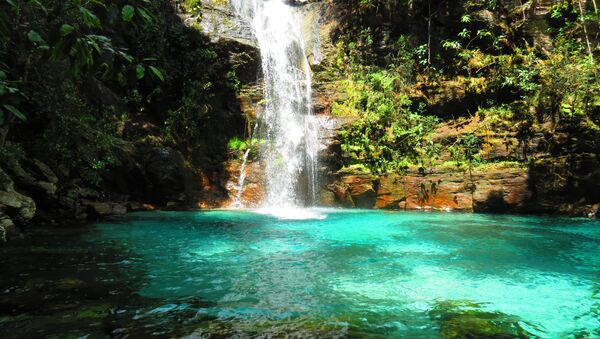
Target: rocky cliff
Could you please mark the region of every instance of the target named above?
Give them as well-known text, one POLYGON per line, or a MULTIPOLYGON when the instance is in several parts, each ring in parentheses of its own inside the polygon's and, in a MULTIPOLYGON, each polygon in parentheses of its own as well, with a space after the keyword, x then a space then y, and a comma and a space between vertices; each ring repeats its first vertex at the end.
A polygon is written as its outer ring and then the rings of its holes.
MULTIPOLYGON (((308 58, 314 75, 314 109, 321 131, 320 177, 322 205, 354 208, 409 209, 479 212, 540 213, 562 213, 581 216, 597 216, 600 199, 599 131, 572 124, 557 125, 554 117, 528 124, 504 120, 486 112, 496 108, 485 106, 500 97, 518 101, 521 94, 512 87, 493 86, 489 77, 510 78, 501 73, 478 74, 503 61, 514 67, 516 57, 487 62, 497 56, 474 53, 463 68, 474 74, 430 75, 435 62, 445 67, 446 60, 427 60, 428 55, 444 54, 443 42, 458 35, 465 20, 471 20, 476 29, 492 28, 500 35, 498 54, 506 53, 517 38, 537 47, 535 53, 548 56, 556 47, 552 34, 552 1, 502 2, 508 10, 491 11, 478 4, 467 19, 451 2, 432 1, 435 13, 426 13, 426 7, 418 2, 313 0, 309 1, 290 1, 302 17, 308 58), (477 162, 457 163, 449 150, 439 151, 435 158, 419 164, 407 164, 381 174, 359 165, 344 145, 343 134, 352 129, 363 113, 344 115, 335 109, 354 96, 344 86, 351 77, 341 69, 355 60, 343 49, 349 38, 354 53, 368 56, 373 67, 386 70, 387 58, 404 35, 421 65, 404 58, 413 73, 402 93, 422 115, 437 118, 430 141, 449 149, 468 135, 482 141, 473 156, 477 162), (364 34, 367 42, 357 42, 364 34)), ((32 222, 53 223, 78 222, 131 211, 161 208, 186 209, 229 207, 238 198, 247 207, 259 206, 264 194, 264 172, 256 148, 252 150, 244 170, 246 181, 240 193, 239 180, 244 152, 256 145, 249 141, 262 100, 260 53, 251 30, 224 1, 202 0, 200 10, 180 10, 168 15, 168 22, 178 27, 177 36, 188 49, 203 47, 186 56, 203 57, 206 53, 216 64, 210 72, 219 72, 221 78, 232 77, 234 81, 216 88, 211 81, 205 83, 208 100, 201 106, 193 106, 197 99, 193 92, 185 104, 193 107, 190 114, 211 112, 202 124, 174 115, 176 119, 165 119, 168 103, 186 92, 184 86, 198 86, 201 82, 187 79, 197 75, 202 66, 181 70, 172 65, 173 84, 182 87, 167 94, 150 94, 148 102, 153 112, 138 113, 131 119, 119 124, 112 162, 102 174, 101 186, 88 185, 56 159, 11 161, 0 164, 0 241, 20 236, 20 228, 32 222), (167 139, 162 135, 164 127, 183 129, 177 140, 167 139), (247 142, 245 149, 227 149, 227 141, 235 137, 247 142)), ((110 101, 123 109, 128 105, 106 86, 95 84, 93 92, 103 92, 100 107, 110 101)), ((534 106, 510 114, 521 116, 537 110, 534 106)), ((357 62, 354 71, 361 72, 368 67, 357 62)), ((168 114, 177 114, 181 108, 171 107, 168 114)))
MULTIPOLYGON (((599 210, 598 181, 600 175, 597 148, 567 146, 570 132, 557 130, 550 136, 545 126, 535 127, 525 140, 520 131, 509 126, 496 126, 480 116, 444 120, 434 130, 435 143, 450 145, 469 133, 483 141, 477 154, 480 164, 451 164, 452 156, 447 152, 442 152, 434 162, 424 166, 410 166, 392 173, 379 175, 348 165, 350 161, 340 146, 338 132, 357 118, 333 116, 332 106, 347 95, 339 86, 340 75, 334 71, 341 34, 359 20, 362 27, 374 30, 375 43, 370 47, 373 53, 383 53, 393 42, 391 37, 408 33, 416 40, 427 41, 426 20, 418 20, 424 10, 417 5, 388 2, 375 10, 363 10, 347 2, 329 0, 294 2, 303 17, 307 51, 315 77, 314 108, 321 122, 322 148, 321 156, 322 188, 321 201, 322 205, 356 208, 407 209, 509 213, 558 213, 590 217, 596 216, 599 210)), ((517 25, 524 38, 548 54, 554 47, 549 31, 549 13, 552 3, 548 1, 537 1, 514 7, 514 12, 494 12, 484 9, 477 10, 471 15, 482 25, 517 25)), ((459 79, 436 84, 416 83, 411 94, 414 100, 426 103, 432 115, 446 116, 453 111, 468 110, 482 100, 482 93, 464 87, 459 79)), ((434 27, 428 33, 439 38, 455 33, 461 19, 458 7, 435 2, 437 12, 434 27)), ((246 167, 246 176, 253 183, 243 194, 247 206, 256 206, 261 198, 259 164, 246 167)), ((234 197, 237 193, 236 180, 240 165, 235 166, 228 184, 234 197)))

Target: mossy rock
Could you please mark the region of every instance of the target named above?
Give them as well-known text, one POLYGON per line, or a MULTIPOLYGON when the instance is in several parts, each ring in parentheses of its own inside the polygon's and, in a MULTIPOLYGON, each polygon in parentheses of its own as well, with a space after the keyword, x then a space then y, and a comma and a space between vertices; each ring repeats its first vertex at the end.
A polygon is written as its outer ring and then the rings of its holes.
POLYGON ((439 301, 429 313, 431 319, 439 323, 440 327, 440 334, 445 338, 531 338, 535 336, 522 327, 524 322, 518 317, 498 312, 482 311, 482 304, 475 303, 467 301, 439 301))

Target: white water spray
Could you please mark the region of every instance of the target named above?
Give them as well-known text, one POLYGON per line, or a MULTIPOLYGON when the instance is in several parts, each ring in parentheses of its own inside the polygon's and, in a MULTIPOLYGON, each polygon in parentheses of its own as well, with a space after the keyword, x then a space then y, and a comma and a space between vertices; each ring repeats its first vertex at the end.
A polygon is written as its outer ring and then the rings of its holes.
POLYGON ((265 106, 260 116, 259 137, 267 141, 261 151, 261 157, 265 164, 266 176, 266 195, 264 207, 273 208, 291 208, 317 204, 317 156, 319 145, 317 125, 312 113, 312 96, 310 67, 307 59, 304 39, 302 33, 300 19, 294 8, 286 4, 281 0, 231 0, 231 4, 237 12, 251 24, 259 44, 261 54, 264 79, 265 106))
POLYGON ((243 207, 242 199, 244 186, 246 177, 246 169, 248 160, 253 147, 254 139, 254 131, 256 131, 258 127, 258 122, 250 132, 249 140, 250 140, 246 151, 244 153, 239 175, 238 181, 237 192, 236 196, 231 207, 238 208, 243 207))

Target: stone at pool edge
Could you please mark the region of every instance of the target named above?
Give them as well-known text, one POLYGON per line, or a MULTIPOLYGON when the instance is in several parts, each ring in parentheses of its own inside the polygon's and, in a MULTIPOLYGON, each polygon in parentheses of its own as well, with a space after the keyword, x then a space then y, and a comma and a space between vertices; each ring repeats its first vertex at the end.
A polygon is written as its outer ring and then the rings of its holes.
POLYGON ((123 215, 127 214, 128 212, 147 211, 153 211, 157 209, 154 205, 138 202, 103 202, 89 201, 85 201, 81 203, 87 210, 90 216, 99 218, 104 217, 123 215))
POLYGON ((14 188, 14 183, 10 176, 0 167, 0 243, 4 242, 10 239, 23 237, 20 231, 17 227, 17 224, 22 225, 26 224, 35 216, 36 210, 36 204, 32 199, 18 192, 14 188))

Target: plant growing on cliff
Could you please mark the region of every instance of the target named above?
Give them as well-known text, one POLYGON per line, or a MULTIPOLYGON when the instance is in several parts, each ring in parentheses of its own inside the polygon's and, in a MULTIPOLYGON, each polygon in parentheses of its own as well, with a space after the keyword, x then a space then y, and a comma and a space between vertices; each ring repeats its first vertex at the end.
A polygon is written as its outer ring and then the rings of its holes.
POLYGON ((412 111, 412 102, 407 95, 397 92, 398 86, 396 77, 384 72, 379 72, 368 75, 362 84, 361 96, 352 96, 340 103, 337 109, 346 112, 357 112, 359 119, 340 133, 344 157, 350 162, 346 165, 363 164, 375 173, 383 173, 403 169, 411 162, 420 162, 424 155, 432 155, 431 148, 424 147, 431 144, 426 140, 438 120, 434 117, 426 117, 412 111))
POLYGON ((479 156, 480 151, 481 152, 483 144, 483 140, 479 137, 472 133, 467 133, 458 138, 454 144, 449 148, 451 154, 458 167, 465 163, 470 174, 471 174, 473 167, 482 162, 482 160, 479 156))

